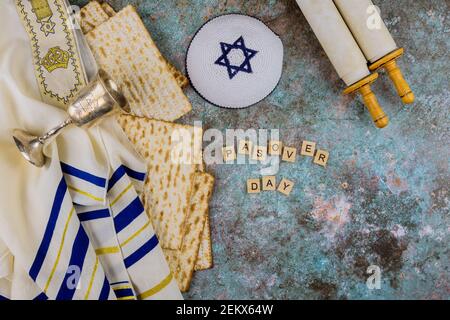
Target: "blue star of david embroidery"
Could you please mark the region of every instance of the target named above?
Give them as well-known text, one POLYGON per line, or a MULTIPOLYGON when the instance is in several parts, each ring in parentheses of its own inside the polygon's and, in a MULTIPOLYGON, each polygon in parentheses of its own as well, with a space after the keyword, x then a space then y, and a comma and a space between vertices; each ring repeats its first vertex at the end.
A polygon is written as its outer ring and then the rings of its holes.
POLYGON ((229 44, 224 42, 220 42, 222 54, 215 62, 215 64, 226 67, 228 72, 229 78, 232 79, 240 72, 252 73, 253 71, 251 66, 250 61, 258 52, 258 51, 247 48, 245 45, 243 37, 241 36, 233 44, 229 44), (235 65, 231 64, 228 55, 233 49, 241 50, 244 56, 244 61, 239 65, 235 65))

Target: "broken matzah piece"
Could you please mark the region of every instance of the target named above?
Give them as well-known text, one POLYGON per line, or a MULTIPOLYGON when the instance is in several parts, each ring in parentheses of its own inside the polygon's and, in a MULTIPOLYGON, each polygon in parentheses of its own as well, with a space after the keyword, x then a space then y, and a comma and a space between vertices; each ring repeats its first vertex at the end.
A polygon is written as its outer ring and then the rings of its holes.
POLYGON ((201 235, 208 212, 208 205, 210 197, 212 193, 214 182, 214 177, 206 173, 198 173, 195 175, 193 192, 190 209, 184 228, 184 235, 181 248, 178 250, 164 250, 170 268, 176 280, 181 291, 186 293, 189 289, 192 278, 201 240, 201 235))
POLYGON ((211 237, 210 224, 209 209, 206 217, 204 226, 201 237, 201 241, 194 270, 196 271, 205 270, 213 267, 213 259, 212 248, 211 237))
POLYGON ((133 6, 129 5, 87 34, 86 38, 97 62, 119 85, 128 101, 133 114, 168 121, 176 120, 191 110, 191 105, 173 76, 169 71, 164 59, 151 38, 142 21, 133 6))
POLYGON ((114 16, 116 13, 114 9, 106 2, 103 2, 101 5, 102 8, 106 14, 110 17, 114 16))
POLYGON ((96 27, 109 19, 109 16, 105 12, 101 5, 96 1, 91 1, 82 8, 79 13, 79 24, 83 33, 85 34, 92 30, 96 27))
POLYGON ((152 221, 154 228, 163 248, 174 249, 179 249, 182 242, 183 228, 190 206, 191 192, 196 171, 202 160, 202 128, 189 126, 151 119, 137 117, 129 115, 120 115, 119 122, 138 153, 145 159, 148 167, 148 173, 144 191, 145 207, 152 221))

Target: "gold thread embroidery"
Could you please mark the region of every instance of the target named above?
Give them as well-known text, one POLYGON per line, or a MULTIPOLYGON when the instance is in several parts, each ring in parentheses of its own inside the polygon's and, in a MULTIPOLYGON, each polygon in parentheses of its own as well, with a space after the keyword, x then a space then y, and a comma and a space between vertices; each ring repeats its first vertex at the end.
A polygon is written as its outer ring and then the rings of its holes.
POLYGON ((115 246, 116 247, 109 247, 99 248, 95 250, 95 253, 98 255, 110 254, 114 253, 118 253, 120 251, 119 247, 115 246))
POLYGON ((58 46, 52 48, 50 48, 48 52, 44 57, 41 62, 45 69, 50 73, 56 69, 61 68, 67 69, 67 68, 69 61, 70 56, 68 52, 63 50, 58 46))
POLYGON ((69 220, 70 221, 72 216, 75 209, 73 207, 70 212, 66 222, 64 228, 60 244, 55 261, 52 269, 47 281, 44 289, 44 293, 47 293, 50 283, 54 275, 55 271, 60 259, 62 250, 64 245, 66 235, 69 224, 69 220))
MULTIPOLYGON (((72 32, 71 27, 67 22, 67 13, 63 4, 61 4, 62 0, 52 0, 59 14, 65 37, 64 41, 70 56, 69 63, 71 72, 73 72, 73 82, 72 87, 67 89, 69 92, 64 96, 55 92, 49 87, 43 66, 40 64, 41 56, 41 49, 39 45, 38 36, 34 28, 24 4, 23 3, 24 0, 16 0, 16 5, 19 15, 28 34, 30 39, 33 56, 34 70, 41 94, 45 102, 64 108, 80 89, 86 85, 84 70, 81 63, 81 59, 77 51, 77 47, 75 38, 72 32)), ((50 0, 46 0, 48 4, 50 0)))
POLYGON ((53 16, 53 15, 52 11, 48 2, 48 0, 30 0, 34 14, 35 14, 38 21, 44 20, 53 16))
POLYGON ((96 258, 93 270, 87 291, 84 298, 86 300, 88 299, 91 291, 94 280, 98 266, 99 262, 99 259, 97 255, 96 258))
POLYGON ((144 230, 150 225, 151 221, 149 219, 145 225, 143 226, 127 239, 121 244, 119 245, 122 247, 126 246, 129 242, 135 238, 144 230))
POLYGON ((50 34, 55 34, 55 29, 56 24, 51 20, 53 13, 49 4, 47 0, 30 0, 32 7, 32 11, 36 16, 37 22, 41 24, 40 30, 43 32, 46 37, 50 34))
POLYGON ((142 293, 137 296, 139 300, 142 300, 150 297, 154 295, 164 289, 171 282, 173 277, 171 272, 169 275, 165 278, 158 284, 152 288, 142 293))
POLYGON ((97 197, 85 191, 79 189, 73 186, 69 185, 68 184, 68 189, 83 195, 87 197, 96 201, 103 202, 104 200, 104 199, 97 197))

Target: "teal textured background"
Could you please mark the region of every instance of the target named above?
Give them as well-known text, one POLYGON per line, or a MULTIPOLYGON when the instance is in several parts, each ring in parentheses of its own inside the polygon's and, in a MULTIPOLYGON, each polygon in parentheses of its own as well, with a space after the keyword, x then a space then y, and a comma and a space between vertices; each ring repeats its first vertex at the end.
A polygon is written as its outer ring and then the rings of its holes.
MULTIPOLYGON (((380 103, 391 120, 390 126, 382 130, 376 129, 359 98, 341 95, 344 85, 333 69, 294 0, 244 1, 110 0, 110 4, 117 10, 129 3, 135 5, 152 36, 162 52, 173 64, 183 70, 186 48, 197 29, 210 18, 223 13, 241 13, 257 16, 281 37, 285 47, 284 70, 280 84, 268 98, 251 108, 240 110, 228 110, 214 107, 203 101, 190 87, 186 92, 193 105, 193 111, 178 122, 190 124, 197 120, 203 121, 204 128, 256 128, 279 129, 283 143, 299 148, 302 140, 316 141, 319 147, 331 152, 327 169, 312 164, 310 158, 300 156, 295 164, 282 163, 278 177, 288 177, 297 183, 289 198, 274 192, 249 197, 245 190, 245 179, 258 176, 259 165, 211 165, 206 169, 216 176, 216 187, 211 203, 212 236, 215 266, 211 270, 196 272, 187 299, 424 299, 450 299, 449 264, 449 130, 450 126, 449 61, 450 43, 449 2, 445 0, 375 0, 398 45, 404 47, 406 52, 399 64, 416 95, 416 103, 403 106, 385 72, 373 86, 380 103), (380 290, 368 290, 366 268, 373 264, 380 266, 382 283, 380 290)), ((74 0, 72 4, 83 5, 88 1, 74 0)))

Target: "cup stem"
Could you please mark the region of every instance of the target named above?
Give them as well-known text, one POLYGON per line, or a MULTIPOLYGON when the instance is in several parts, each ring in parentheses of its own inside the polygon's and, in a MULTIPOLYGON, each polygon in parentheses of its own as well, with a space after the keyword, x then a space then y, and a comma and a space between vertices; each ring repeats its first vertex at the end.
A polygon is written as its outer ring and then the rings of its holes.
POLYGON ((56 135, 64 128, 73 123, 73 121, 71 118, 67 118, 64 122, 57 126, 53 128, 43 135, 39 137, 38 136, 38 141, 42 144, 44 144, 47 140, 56 135))

